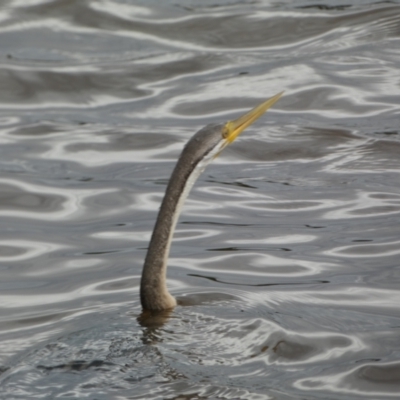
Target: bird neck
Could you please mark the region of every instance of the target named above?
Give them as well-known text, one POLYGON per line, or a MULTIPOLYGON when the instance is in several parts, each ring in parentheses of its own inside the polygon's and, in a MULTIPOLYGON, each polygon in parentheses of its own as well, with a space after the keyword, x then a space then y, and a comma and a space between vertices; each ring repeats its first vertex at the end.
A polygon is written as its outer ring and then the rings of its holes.
POLYGON ((162 310, 173 308, 177 304, 175 298, 169 293, 166 282, 167 263, 172 239, 175 228, 183 203, 195 181, 198 176, 204 168, 191 162, 183 156, 178 161, 178 162, 172 174, 163 199, 152 235, 145 260, 142 275, 140 292, 142 307, 148 310, 162 310))

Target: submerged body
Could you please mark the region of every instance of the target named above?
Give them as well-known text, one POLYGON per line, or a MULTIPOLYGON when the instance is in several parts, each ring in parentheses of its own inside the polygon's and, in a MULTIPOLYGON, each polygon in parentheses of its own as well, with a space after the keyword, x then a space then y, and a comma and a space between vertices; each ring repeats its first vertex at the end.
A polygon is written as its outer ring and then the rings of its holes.
POLYGON ((196 133, 185 146, 173 171, 166 190, 155 225, 146 256, 142 273, 140 292, 141 303, 144 310, 150 310, 159 311, 173 308, 177 304, 176 300, 168 291, 166 283, 166 275, 168 256, 175 227, 183 204, 191 188, 198 177, 212 160, 248 126, 258 118, 282 96, 281 92, 238 119, 224 124, 212 124, 208 125, 196 133))

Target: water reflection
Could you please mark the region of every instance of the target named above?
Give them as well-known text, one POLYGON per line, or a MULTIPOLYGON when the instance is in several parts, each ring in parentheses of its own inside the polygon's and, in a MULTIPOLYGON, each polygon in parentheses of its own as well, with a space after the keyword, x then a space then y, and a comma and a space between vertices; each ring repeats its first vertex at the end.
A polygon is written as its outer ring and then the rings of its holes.
POLYGON ((161 327, 167 323, 171 317, 173 310, 165 310, 156 312, 152 311, 144 310, 137 319, 140 325, 146 328, 143 334, 142 340, 144 344, 148 343, 155 344, 158 342, 156 333, 155 329, 161 327))

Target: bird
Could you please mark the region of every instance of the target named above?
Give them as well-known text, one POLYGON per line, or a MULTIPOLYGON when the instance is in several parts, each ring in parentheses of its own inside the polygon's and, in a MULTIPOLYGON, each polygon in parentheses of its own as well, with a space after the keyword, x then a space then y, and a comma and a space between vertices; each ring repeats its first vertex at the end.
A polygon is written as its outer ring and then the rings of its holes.
POLYGON ((143 267, 140 286, 140 299, 143 310, 153 312, 171 310, 177 305, 177 300, 168 292, 166 277, 168 257, 176 224, 184 202, 196 180, 212 160, 217 157, 222 150, 236 139, 240 133, 267 111, 284 93, 280 92, 235 120, 224 123, 212 123, 199 130, 186 144, 178 160, 169 180, 159 211, 148 248, 143 267))

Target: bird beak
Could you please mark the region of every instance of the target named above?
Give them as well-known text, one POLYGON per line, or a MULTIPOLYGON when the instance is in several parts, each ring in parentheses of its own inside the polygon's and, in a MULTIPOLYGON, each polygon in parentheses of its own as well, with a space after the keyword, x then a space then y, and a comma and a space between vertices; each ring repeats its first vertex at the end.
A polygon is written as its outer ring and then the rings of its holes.
POLYGON ((224 129, 225 133, 225 137, 228 142, 231 143, 235 140, 240 133, 255 121, 269 109, 274 103, 278 101, 281 96, 282 96, 283 92, 280 92, 266 101, 257 106, 250 111, 244 115, 235 120, 227 122, 224 129))

